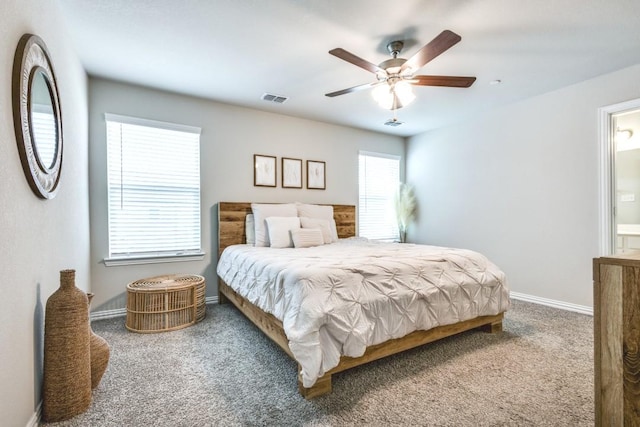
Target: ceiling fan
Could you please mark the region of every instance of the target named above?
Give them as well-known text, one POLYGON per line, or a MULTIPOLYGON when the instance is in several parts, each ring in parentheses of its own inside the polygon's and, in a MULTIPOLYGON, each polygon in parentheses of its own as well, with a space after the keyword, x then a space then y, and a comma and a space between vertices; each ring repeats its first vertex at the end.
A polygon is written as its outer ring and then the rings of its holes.
POLYGON ((437 86, 467 88, 471 86, 476 79, 475 77, 440 76, 428 75, 413 75, 416 71, 460 41, 461 37, 449 30, 445 30, 408 59, 397 58, 403 47, 403 41, 392 41, 386 46, 392 58, 384 61, 377 65, 363 59, 341 48, 337 48, 329 51, 330 54, 364 69, 376 75, 377 81, 325 94, 328 97, 334 97, 364 89, 374 88, 373 96, 383 108, 394 110, 401 108, 409 103, 415 98, 410 85, 423 86, 437 86))

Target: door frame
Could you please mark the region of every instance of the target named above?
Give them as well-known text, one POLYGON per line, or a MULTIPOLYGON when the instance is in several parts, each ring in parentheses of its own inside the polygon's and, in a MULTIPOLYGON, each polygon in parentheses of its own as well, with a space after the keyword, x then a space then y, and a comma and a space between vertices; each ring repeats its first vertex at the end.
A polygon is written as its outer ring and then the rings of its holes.
POLYGON ((614 138, 615 130, 612 123, 612 116, 616 114, 640 109, 640 98, 638 98, 598 109, 599 139, 599 212, 600 222, 599 227, 600 245, 600 256, 615 254, 615 220, 614 209, 616 205, 615 172, 615 166, 616 150, 614 138))

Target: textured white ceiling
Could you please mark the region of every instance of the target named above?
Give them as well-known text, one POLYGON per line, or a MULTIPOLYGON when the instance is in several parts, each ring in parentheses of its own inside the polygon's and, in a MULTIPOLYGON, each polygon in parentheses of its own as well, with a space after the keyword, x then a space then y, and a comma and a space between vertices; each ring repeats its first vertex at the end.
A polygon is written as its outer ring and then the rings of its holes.
POLYGON ((59 0, 80 57, 89 74, 268 111, 406 136, 470 118, 488 109, 549 91, 640 62, 640 0, 219 0, 59 0), (391 40, 399 39, 407 41, 402 57, 408 57, 445 29, 461 34, 462 41, 422 68, 418 74, 476 76, 477 80, 471 88, 415 87, 416 102, 398 111, 398 118, 406 124, 393 128, 382 124, 393 115, 375 104, 368 89, 329 99, 325 93, 373 81, 374 75, 326 53, 338 46, 373 63, 389 59, 385 46, 391 40), (285 104, 267 103, 259 98, 266 92, 291 97, 285 104), (495 79, 503 80, 501 85, 489 85, 495 79))

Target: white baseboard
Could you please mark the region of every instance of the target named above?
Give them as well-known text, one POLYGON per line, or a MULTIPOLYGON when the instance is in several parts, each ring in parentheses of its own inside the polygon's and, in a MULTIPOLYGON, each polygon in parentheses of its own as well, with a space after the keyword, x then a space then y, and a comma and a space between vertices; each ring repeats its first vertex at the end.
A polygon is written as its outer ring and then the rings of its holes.
POLYGON ((121 308, 119 309, 105 310, 101 311, 91 312, 90 315, 90 321, 120 317, 126 315, 126 308, 121 308))
MULTIPOLYGON (((593 307, 585 306, 534 296, 516 292, 510 292, 510 296, 515 299, 538 304, 589 315, 593 315, 593 307)), ((117 317, 126 316, 126 308, 122 308, 120 309, 116 309, 92 312, 90 316, 91 320, 107 319, 117 317)), ((205 304, 218 304, 218 296, 210 296, 205 299, 205 304)))
POLYGON ((576 312, 593 316, 593 307, 579 305, 535 296, 514 292, 510 292, 510 296, 511 298, 528 302, 534 303, 564 310, 576 312))
POLYGON ((34 413, 27 423, 26 427, 38 427, 41 420, 42 401, 40 401, 34 413))
MULTIPOLYGON (((126 316, 126 308, 121 308, 119 309, 105 310, 101 311, 91 312, 90 315, 90 321, 126 316)), ((210 296, 205 298, 205 304, 214 304, 218 303, 218 296, 210 296)))

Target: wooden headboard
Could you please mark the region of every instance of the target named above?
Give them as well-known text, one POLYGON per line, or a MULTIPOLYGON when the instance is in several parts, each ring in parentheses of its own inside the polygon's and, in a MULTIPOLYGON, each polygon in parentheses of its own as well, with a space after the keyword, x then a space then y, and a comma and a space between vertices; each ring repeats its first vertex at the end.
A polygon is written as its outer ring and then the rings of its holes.
MULTIPOLYGON (((250 202, 219 202, 218 207, 218 235, 219 251, 218 256, 228 246, 235 244, 241 244, 246 242, 245 225, 245 221, 246 215, 252 212, 250 202)), ((336 222, 337 230, 339 238, 346 238, 355 236, 356 212, 355 205, 332 205, 334 210, 334 218, 336 222)))

